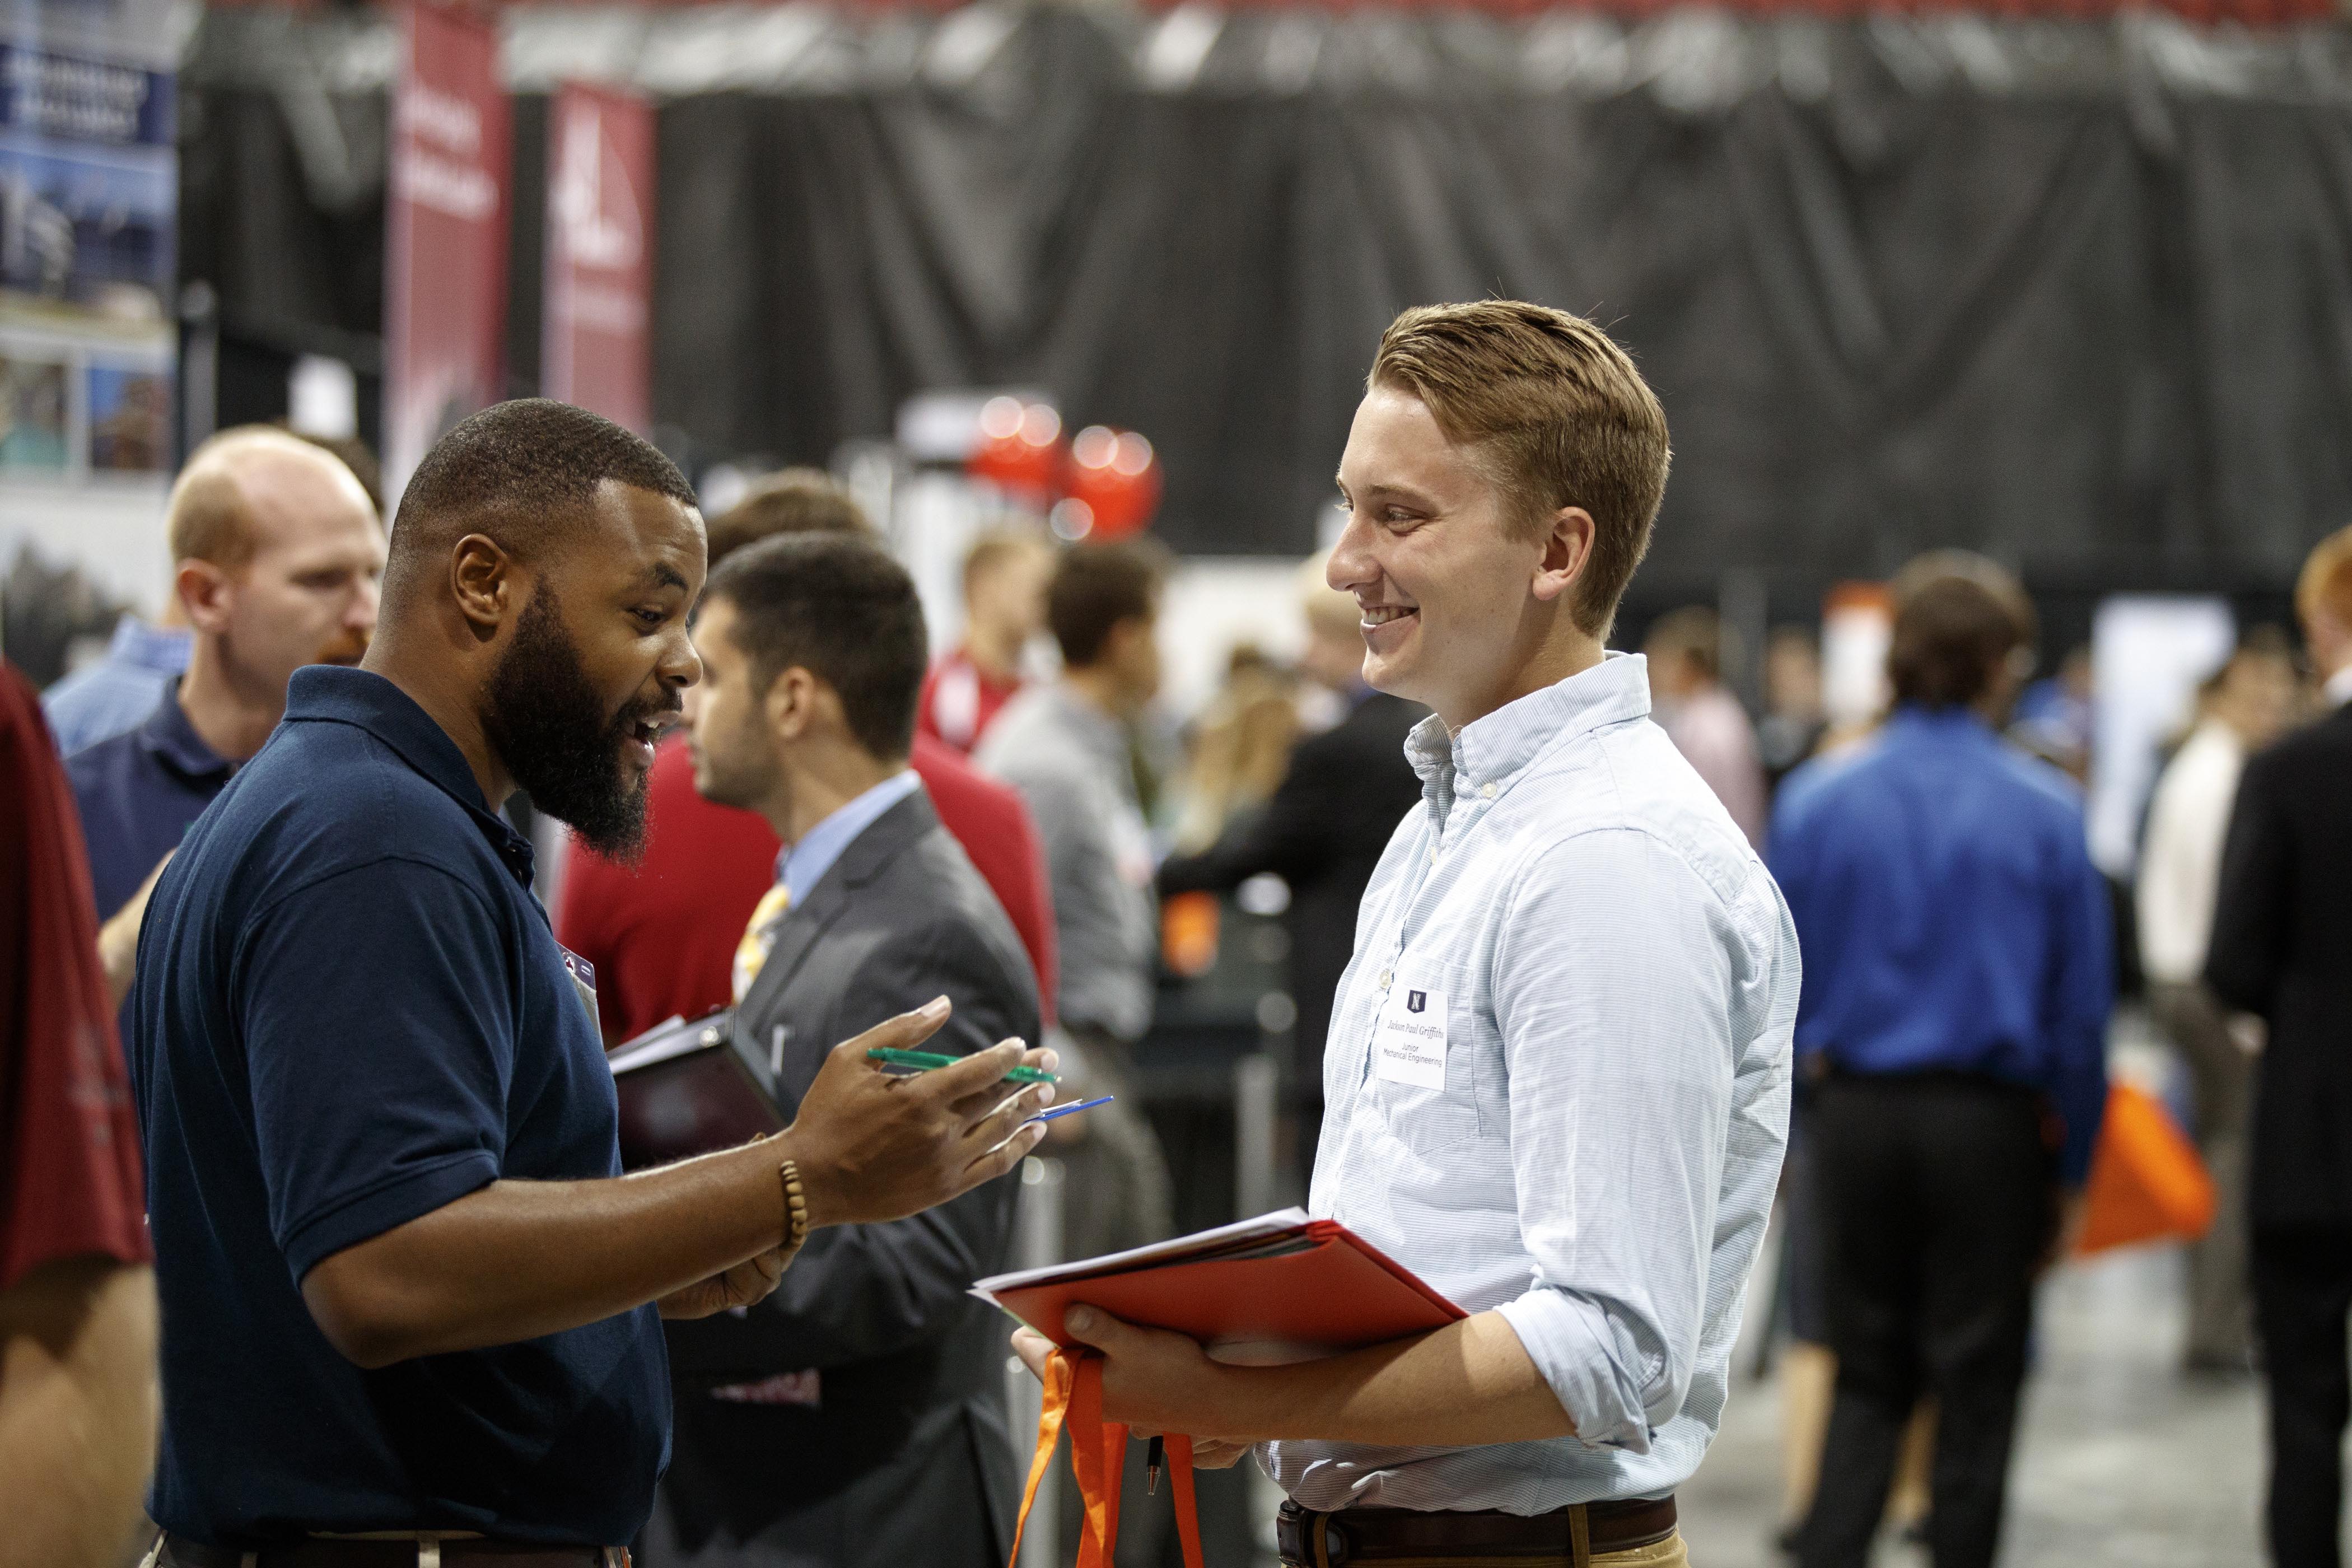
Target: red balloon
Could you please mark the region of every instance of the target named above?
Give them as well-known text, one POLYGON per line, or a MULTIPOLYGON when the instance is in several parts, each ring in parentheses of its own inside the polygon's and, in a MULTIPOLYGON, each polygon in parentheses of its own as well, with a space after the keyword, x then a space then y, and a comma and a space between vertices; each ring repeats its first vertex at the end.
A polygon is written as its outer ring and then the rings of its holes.
POLYGON ((1071 446, 1064 488, 1069 499, 1085 504, 1093 521, 1088 537, 1098 540, 1116 540, 1141 531, 1153 518, 1162 495, 1163 471, 1149 440, 1139 433, 1095 426, 1081 431, 1071 446))
POLYGON ((990 400, 982 412, 982 440, 965 464, 971 478, 992 482, 1013 496, 1043 509, 1058 494, 1066 452, 1059 414, 1046 404, 1024 405, 1006 395, 990 400))

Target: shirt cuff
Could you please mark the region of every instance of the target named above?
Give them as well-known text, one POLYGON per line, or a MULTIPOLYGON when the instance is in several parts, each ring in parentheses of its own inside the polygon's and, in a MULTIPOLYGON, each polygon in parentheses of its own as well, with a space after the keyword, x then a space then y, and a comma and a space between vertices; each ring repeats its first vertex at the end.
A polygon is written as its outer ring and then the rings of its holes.
POLYGON ((279 1242, 298 1289, 310 1269, 324 1258, 444 1206, 499 1179, 499 1162, 488 1151, 462 1152, 423 1169, 404 1173, 290 1225, 279 1242))
POLYGON ((1638 1384, 1620 1366, 1615 1352, 1615 1336, 1603 1312, 1590 1301, 1556 1289, 1540 1286, 1495 1309, 1510 1327, 1576 1428, 1576 1437, 1588 1444, 1646 1455, 1652 1434, 1638 1384))

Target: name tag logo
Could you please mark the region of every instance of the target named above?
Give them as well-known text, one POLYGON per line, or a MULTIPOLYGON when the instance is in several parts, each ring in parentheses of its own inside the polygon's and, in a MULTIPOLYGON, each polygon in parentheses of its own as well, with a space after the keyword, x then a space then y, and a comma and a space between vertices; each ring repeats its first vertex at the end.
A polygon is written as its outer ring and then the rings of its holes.
POLYGON ((1414 974, 1418 986, 1401 979, 1375 1022, 1372 1068, 1375 1076, 1390 1082, 1440 1091, 1444 1089, 1447 1038, 1445 994, 1431 987, 1428 973, 1414 974))

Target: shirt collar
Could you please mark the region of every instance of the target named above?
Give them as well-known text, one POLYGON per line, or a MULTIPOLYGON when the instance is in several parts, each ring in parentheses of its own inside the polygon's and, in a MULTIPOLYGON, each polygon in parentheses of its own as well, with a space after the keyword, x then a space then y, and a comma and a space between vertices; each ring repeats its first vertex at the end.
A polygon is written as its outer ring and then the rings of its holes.
POLYGON ((1127 734, 1118 721, 1066 682, 1052 687, 1050 699, 1058 704, 1070 726, 1079 731, 1084 739, 1107 755, 1123 758, 1127 755, 1127 734))
POLYGON ((2347 665, 2329 678, 2323 687, 2324 698, 2331 707, 2341 707, 2352 702, 2352 665, 2347 665))
POLYGON ((1972 708, 1959 705, 1934 708, 1908 702, 1898 705, 1888 718, 1885 730, 1891 735, 1953 740, 1998 742, 1999 737, 1983 717, 1972 708))
POLYGON ((1407 735, 1406 753, 1427 790, 1435 789, 1446 796, 1494 784, 1498 789, 1561 740, 1646 715, 1652 710, 1645 657, 1608 651, 1600 663, 1565 679, 1508 703, 1452 733, 1434 713, 1423 721, 1407 735))
POLYGON ((792 905, 800 905, 849 846, 868 827, 920 785, 918 774, 907 768, 857 795, 825 817, 778 857, 777 879, 785 885, 792 905))
POLYGON ((184 672, 189 661, 194 635, 186 628, 153 626, 134 615, 125 614, 118 619, 109 645, 108 658, 162 674, 175 676, 184 672))
POLYGON ((175 676, 167 686, 163 700, 138 729, 138 743, 173 771, 194 782, 229 775, 237 764, 215 752, 194 729, 179 700, 180 679, 175 676))
POLYGON ((410 697, 384 677, 356 668, 320 665, 298 668, 289 683, 286 721, 325 721, 347 723, 370 733, 467 810, 511 874, 526 887, 532 882, 534 864, 530 843, 499 815, 488 809, 473 771, 452 737, 410 697))

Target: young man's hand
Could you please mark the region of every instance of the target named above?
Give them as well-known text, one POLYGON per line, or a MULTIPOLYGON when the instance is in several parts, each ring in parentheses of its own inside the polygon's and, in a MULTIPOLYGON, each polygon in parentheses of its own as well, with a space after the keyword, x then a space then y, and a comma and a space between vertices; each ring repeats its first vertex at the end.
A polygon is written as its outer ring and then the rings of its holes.
POLYGON ((917 1011, 898 1016, 833 1048, 803 1101, 793 1125, 773 1141, 778 1157, 795 1160, 813 1226, 881 1222, 905 1217, 940 1204, 1011 1170, 1037 1144, 1046 1126, 1022 1124, 1054 1100, 1054 1086, 1009 1084, 1004 1075, 1022 1064, 1050 1071, 1057 1058, 1051 1050, 1027 1051, 1012 1039, 936 1069, 908 1075, 887 1074, 866 1057, 871 1047, 911 1048, 934 1034, 950 1016, 944 995, 917 1011))
MULTIPOLYGON (((1128 1324, 1093 1307, 1073 1306, 1064 1317, 1070 1336, 1097 1350, 1103 1361, 1103 1419, 1127 1425, 1140 1436, 1192 1432, 1196 1426, 1213 1426, 1216 1387, 1228 1371, 1211 1360, 1198 1343, 1183 1334, 1128 1324)), ((1013 1342, 1017 1354, 1041 1380, 1055 1346, 1043 1336, 1025 1327, 1015 1331, 1013 1342)), ((1242 1442, 1234 1454, 1212 1468, 1229 1465, 1248 1446, 1242 1442)), ((1216 1439, 1221 1446, 1236 1440, 1216 1439)))

